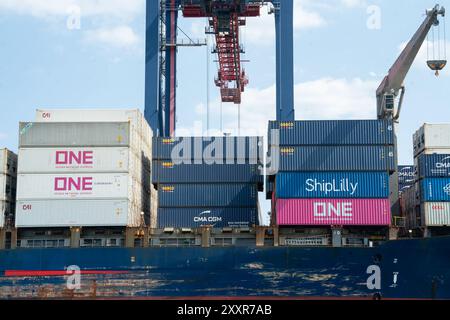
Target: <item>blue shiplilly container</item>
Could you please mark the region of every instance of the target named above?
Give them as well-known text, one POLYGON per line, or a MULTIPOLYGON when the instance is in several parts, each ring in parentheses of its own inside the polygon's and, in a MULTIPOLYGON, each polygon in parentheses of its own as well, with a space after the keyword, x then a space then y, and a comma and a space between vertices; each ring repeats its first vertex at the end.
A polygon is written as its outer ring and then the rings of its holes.
POLYGON ((399 165, 398 168, 399 184, 405 185, 408 184, 414 184, 414 183, 416 179, 416 171, 414 166, 412 165, 399 165))
POLYGON ((187 164, 200 164, 204 163, 233 164, 237 163, 242 164, 248 163, 253 164, 257 164, 259 159, 263 159, 264 150, 263 137, 185 137, 171 138, 153 137, 152 156, 154 160, 170 160, 179 164, 182 160, 187 164))
POLYGON ((310 145, 394 145, 394 128, 392 120, 331 120, 327 121, 299 121, 287 122, 269 121, 269 145, 293 146, 310 145), (274 130, 279 133, 279 142, 273 139, 275 133, 274 130))
POLYGON ((420 181, 420 186, 421 202, 446 202, 450 201, 450 178, 427 178, 420 181))
POLYGON ((158 228, 162 229, 167 227, 174 228, 198 228, 202 226, 212 226, 215 228, 225 228, 229 227, 236 228, 247 228, 252 227, 257 224, 258 212, 256 208, 158 208, 158 228))
POLYGON ((152 163, 153 170, 152 173, 152 182, 157 184, 164 183, 258 183, 263 184, 263 173, 260 169, 259 165, 244 164, 222 165, 215 164, 209 165, 205 164, 195 165, 196 164, 188 165, 184 164, 176 165, 171 161, 157 160, 152 163))
POLYGON ((194 207, 256 207, 258 198, 257 184, 234 184, 162 184, 158 185, 158 195, 159 207, 179 207, 183 208, 194 207))
POLYGON ((270 160, 270 173, 273 169, 279 172, 290 172, 307 171, 320 172, 325 171, 329 172, 350 171, 368 172, 395 171, 394 150, 394 146, 291 146, 287 147, 272 147, 270 151, 271 155, 267 158, 270 160), (277 157, 275 153, 279 153, 279 164, 277 165, 277 157))
POLYGON ((427 155, 423 154, 418 156, 418 174, 419 178, 436 177, 450 177, 450 154, 433 154, 427 155))
POLYGON ((309 198, 351 198, 355 199, 362 198, 367 198, 371 199, 380 198, 389 198, 389 176, 387 172, 370 172, 366 173, 350 172, 329 173, 325 172, 297 172, 295 173, 281 173, 277 175, 276 182, 276 194, 278 199, 309 198))

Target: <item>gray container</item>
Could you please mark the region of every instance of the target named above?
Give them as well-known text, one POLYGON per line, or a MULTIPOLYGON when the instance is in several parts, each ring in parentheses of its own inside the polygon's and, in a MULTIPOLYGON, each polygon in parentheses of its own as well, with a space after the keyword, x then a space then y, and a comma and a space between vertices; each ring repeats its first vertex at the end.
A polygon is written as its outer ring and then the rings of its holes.
POLYGON ((97 123, 93 122, 89 123, 36 123, 28 122, 26 123, 20 123, 19 138, 19 147, 49 147, 56 146, 60 147, 67 146, 99 147, 126 146, 130 146, 130 122, 102 122, 97 123))
POLYGON ((271 172, 277 169, 281 172, 302 171, 365 171, 370 172, 377 171, 394 172, 396 169, 394 155, 394 146, 300 146, 293 146, 291 147, 275 147, 271 148, 271 154, 279 152, 279 166, 276 165, 276 160, 272 167, 271 172))
POLYGON ((394 128, 392 120, 330 120, 326 121, 301 121, 287 122, 269 121, 269 145, 291 146, 312 145, 394 145, 394 128), (273 140, 275 132, 279 133, 279 141, 273 140))

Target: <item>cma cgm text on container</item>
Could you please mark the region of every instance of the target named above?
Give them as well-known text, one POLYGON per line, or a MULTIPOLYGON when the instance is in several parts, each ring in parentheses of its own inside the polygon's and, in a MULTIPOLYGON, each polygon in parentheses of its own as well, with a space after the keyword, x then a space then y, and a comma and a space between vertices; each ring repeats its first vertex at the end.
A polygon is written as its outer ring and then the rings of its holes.
POLYGON ((422 154, 417 157, 418 167, 418 174, 419 178, 436 177, 450 177, 450 154, 422 154))
POLYGON ((258 213, 256 208, 236 208, 228 207, 226 208, 160 208, 158 211, 158 227, 161 228, 171 227, 176 228, 197 228, 203 226, 212 226, 215 228, 248 228, 257 224, 257 219, 258 213))
POLYGON ((391 214, 390 209, 391 205, 389 199, 276 199, 276 215, 278 225, 292 226, 341 225, 347 226, 351 225, 356 226, 389 226, 391 223, 391 214))

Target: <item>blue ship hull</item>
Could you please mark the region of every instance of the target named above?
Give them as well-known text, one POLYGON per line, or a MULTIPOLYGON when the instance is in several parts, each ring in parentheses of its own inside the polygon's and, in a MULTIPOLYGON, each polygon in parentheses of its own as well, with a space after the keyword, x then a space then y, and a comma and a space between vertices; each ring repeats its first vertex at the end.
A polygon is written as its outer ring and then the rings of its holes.
POLYGON ((209 297, 228 297, 357 298, 370 298, 379 293, 383 298, 416 299, 450 299, 450 237, 391 241, 374 248, 313 248, 279 247, 259 248, 253 247, 205 248, 190 247, 180 248, 150 248, 128 249, 124 248, 98 249, 23 249, 0 251, 0 298, 54 298, 83 297, 100 298, 209 297), (69 276, 57 275, 71 265, 77 265, 82 269, 81 288, 75 291, 67 290, 66 284, 69 276), (369 266, 378 266, 381 271, 381 286, 371 289, 366 285, 371 274, 366 272, 369 266))

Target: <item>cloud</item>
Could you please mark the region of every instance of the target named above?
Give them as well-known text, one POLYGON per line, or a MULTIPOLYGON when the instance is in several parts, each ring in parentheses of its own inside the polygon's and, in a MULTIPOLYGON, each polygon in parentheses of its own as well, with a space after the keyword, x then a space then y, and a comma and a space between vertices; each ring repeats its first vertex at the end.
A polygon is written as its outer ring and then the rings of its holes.
POLYGON ((127 48, 134 47, 141 42, 139 37, 129 25, 137 16, 145 12, 145 0, 56 0, 0 0, 0 12, 13 13, 23 15, 29 15, 42 20, 63 23, 68 26, 71 21, 80 21, 81 25, 77 25, 77 30, 80 26, 82 28, 85 42, 106 45, 118 48, 127 48), (90 30, 84 26, 89 25, 84 23, 85 19, 89 19, 97 26, 100 21, 103 27, 98 29, 90 30))
POLYGON ((134 31, 131 27, 125 26, 121 26, 110 28, 104 28, 88 31, 86 31, 85 36, 85 40, 88 42, 102 45, 106 45, 121 48, 129 48, 136 47, 140 42, 140 38, 134 31))
MULTIPOLYGON (((297 119, 313 120, 346 119, 376 119, 376 108, 375 93, 379 80, 364 80, 357 78, 351 79, 326 77, 312 81, 295 84, 294 90, 297 119)), ((247 88, 242 97, 241 112, 241 135, 266 135, 267 122, 276 118, 275 85, 262 89, 254 88, 247 88)), ((231 104, 223 104, 224 131, 234 134, 238 134, 238 106, 231 104)), ((202 131, 197 122, 194 127, 185 126, 179 129, 186 135, 193 132, 197 135, 201 135, 202 131)), ((220 101, 217 100, 211 104, 211 114, 220 115, 220 101)), ((197 114, 201 117, 205 115, 205 108, 203 104, 199 104, 195 109, 197 114)), ((210 134, 221 134, 216 132, 210 132, 210 134)))
POLYGON ((145 0, 95 0, 97 1, 89 0, 0 0, 0 10, 4 10, 26 15, 30 15, 41 18, 67 16, 73 6, 80 7, 82 16, 111 15, 119 17, 132 17, 140 13, 144 9, 145 0))

